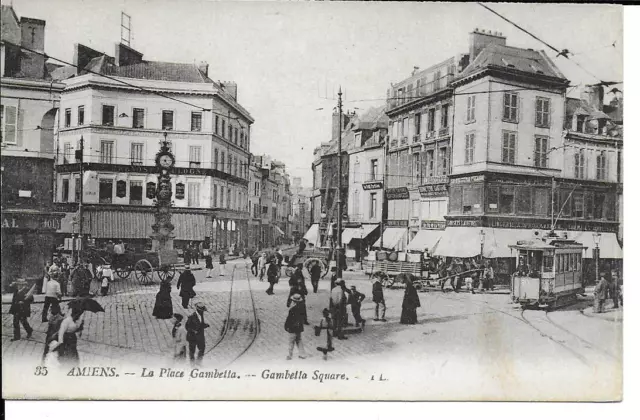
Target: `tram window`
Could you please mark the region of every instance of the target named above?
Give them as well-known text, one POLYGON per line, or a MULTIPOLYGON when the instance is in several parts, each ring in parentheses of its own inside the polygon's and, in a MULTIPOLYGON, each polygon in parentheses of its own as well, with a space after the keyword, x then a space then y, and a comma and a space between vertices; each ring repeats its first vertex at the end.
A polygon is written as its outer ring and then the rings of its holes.
POLYGON ((543 272, 552 272, 553 268, 553 256, 544 256, 543 259, 543 272))
POLYGON ((563 260, 562 255, 557 255, 556 258, 557 273, 563 273, 564 271, 564 264, 563 260))
POLYGON ((567 272, 571 271, 570 270, 570 266, 569 255, 564 255, 564 261, 565 267, 564 271, 567 272))

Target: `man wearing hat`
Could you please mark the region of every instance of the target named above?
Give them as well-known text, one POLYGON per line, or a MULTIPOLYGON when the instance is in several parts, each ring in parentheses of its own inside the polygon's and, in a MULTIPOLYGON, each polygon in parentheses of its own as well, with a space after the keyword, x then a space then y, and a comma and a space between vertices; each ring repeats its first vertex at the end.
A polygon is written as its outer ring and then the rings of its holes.
POLYGON ((289 298, 293 305, 289 310, 289 311, 284 328, 289 334, 289 353, 286 360, 291 360, 293 355, 293 348, 297 345, 299 353, 299 358, 304 359, 307 357, 305 352, 301 334, 304 330, 305 318, 305 310, 303 306, 304 298, 298 294, 294 294, 289 298))
POLYGON ((48 322, 47 317, 50 306, 52 309, 52 314, 54 308, 58 308, 56 312, 59 312, 59 301, 62 295, 60 283, 58 281, 57 277, 52 276, 47 282, 45 286, 45 296, 44 305, 42 313, 42 322, 48 322))
POLYGON ((334 321, 334 327, 333 336, 341 340, 346 339, 343 332, 344 316, 346 309, 346 297, 344 280, 337 278, 335 282, 335 286, 331 291, 330 307, 332 318, 334 321))
POLYGON ((189 350, 189 358, 192 363, 194 362, 195 351, 197 346, 198 351, 196 363, 200 364, 204 354, 205 346, 205 339, 204 330, 210 326, 204 322, 204 312, 207 311, 205 305, 201 303, 197 303, 195 306, 195 312, 190 315, 187 320, 185 325, 187 332, 187 339, 189 350))
POLYGON ((190 265, 185 265, 185 269, 180 275, 176 286, 182 299, 182 305, 184 309, 188 309, 190 299, 194 298, 196 295, 194 288, 196 281, 194 276, 190 270, 190 265))
POLYGON ((365 322, 361 316, 360 311, 362 302, 365 298, 364 294, 357 291, 356 286, 350 286, 351 291, 349 295, 347 304, 351 305, 352 312, 355 322, 356 327, 360 326, 361 323, 364 327, 365 322))
POLYGON ((31 338, 33 331, 32 327, 28 324, 28 318, 31 312, 30 305, 33 301, 33 296, 32 291, 28 289, 28 284, 25 279, 20 278, 11 285, 15 288, 13 295, 9 313, 13 315, 13 325, 14 333, 11 341, 15 341, 20 340, 21 336, 20 331, 20 322, 27 333, 27 339, 31 338))
POLYGON ((319 282, 321 275, 322 271, 322 267, 318 261, 314 261, 309 269, 310 276, 311 278, 311 282, 313 289, 314 293, 317 293, 319 282))

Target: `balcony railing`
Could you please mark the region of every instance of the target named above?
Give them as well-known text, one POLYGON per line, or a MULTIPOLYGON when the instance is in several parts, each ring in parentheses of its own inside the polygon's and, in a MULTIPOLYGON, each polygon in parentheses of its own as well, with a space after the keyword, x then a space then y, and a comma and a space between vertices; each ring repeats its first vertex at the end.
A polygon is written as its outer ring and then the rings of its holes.
POLYGON ((405 136, 401 138, 400 144, 402 145, 406 145, 408 140, 406 136, 405 136))
POLYGON ((392 139, 390 142, 390 147, 392 147, 392 148, 397 146, 398 144, 398 140, 396 139, 392 139))
POLYGON ((449 86, 454 77, 454 74, 448 74, 439 78, 420 86, 418 89, 411 92, 407 92, 396 98, 397 90, 393 97, 388 98, 388 105, 389 109, 393 109, 422 98, 422 97, 426 97, 433 93, 437 92, 449 86))
POLYGON ((438 136, 444 136, 448 134, 449 134, 449 127, 443 127, 445 128, 440 128, 440 130, 438 132, 438 136))
POLYGON ((413 142, 415 143, 420 141, 420 134, 417 134, 413 136, 413 142))

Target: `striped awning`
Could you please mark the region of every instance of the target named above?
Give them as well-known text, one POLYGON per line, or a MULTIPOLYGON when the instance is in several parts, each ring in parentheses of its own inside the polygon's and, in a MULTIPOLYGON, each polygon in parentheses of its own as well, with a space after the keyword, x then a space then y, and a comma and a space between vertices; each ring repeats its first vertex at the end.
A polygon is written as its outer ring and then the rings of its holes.
MULTIPOLYGON (((152 232, 151 226, 155 223, 154 213, 150 212, 145 212, 121 210, 100 210, 87 212, 84 217, 84 232, 90 233, 93 238, 126 239, 148 239, 152 232)), ((172 223, 175 227, 174 233, 176 240, 203 241, 207 235, 207 217, 203 214, 181 213, 177 212, 172 214, 172 223)))

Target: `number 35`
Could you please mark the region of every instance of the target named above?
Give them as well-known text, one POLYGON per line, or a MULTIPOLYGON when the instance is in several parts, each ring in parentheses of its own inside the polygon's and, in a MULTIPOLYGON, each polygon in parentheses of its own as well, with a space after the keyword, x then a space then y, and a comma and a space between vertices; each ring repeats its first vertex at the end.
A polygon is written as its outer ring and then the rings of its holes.
POLYGON ((35 376, 47 376, 48 373, 47 368, 48 367, 42 366, 37 366, 34 373, 35 376))

